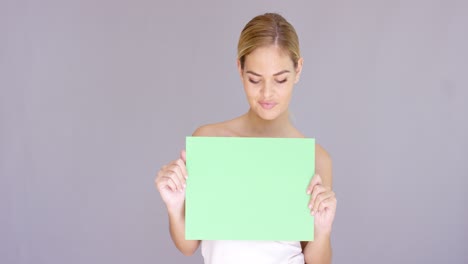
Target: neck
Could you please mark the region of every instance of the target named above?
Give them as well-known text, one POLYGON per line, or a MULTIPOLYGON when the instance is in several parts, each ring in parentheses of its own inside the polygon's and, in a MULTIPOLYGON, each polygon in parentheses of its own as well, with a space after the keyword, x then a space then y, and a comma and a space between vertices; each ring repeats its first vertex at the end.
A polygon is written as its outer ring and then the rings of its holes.
POLYGON ((290 130, 292 125, 289 118, 289 112, 288 110, 283 113, 274 120, 265 120, 260 117, 254 112, 250 109, 244 116, 244 118, 247 129, 251 135, 261 137, 281 137, 286 135, 286 133, 290 130))

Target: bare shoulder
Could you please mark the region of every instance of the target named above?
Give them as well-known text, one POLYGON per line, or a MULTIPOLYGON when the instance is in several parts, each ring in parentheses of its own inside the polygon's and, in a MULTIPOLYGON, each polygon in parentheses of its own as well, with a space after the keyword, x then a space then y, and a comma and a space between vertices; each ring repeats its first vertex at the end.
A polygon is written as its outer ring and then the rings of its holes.
POLYGON ((236 119, 232 119, 234 120, 229 120, 224 122, 209 124, 201 126, 194 131, 193 136, 204 136, 213 137, 234 136, 238 136, 238 134, 236 133, 234 128, 237 121, 236 119))
MULTIPOLYGON (((325 164, 331 164, 331 158, 330 154, 326 151, 324 147, 317 143, 315 145, 315 153, 316 163, 325 164)), ((304 138, 306 138, 306 136, 296 129, 294 129, 291 134, 291 137, 304 138)))
POLYGON ((216 132, 216 129, 213 124, 207 124, 209 125, 204 125, 199 127, 193 132, 192 136, 215 136, 216 132))
POLYGON ((315 151, 316 167, 316 173, 320 175, 324 184, 325 185, 332 186, 332 160, 330 155, 320 144, 316 143, 315 151))

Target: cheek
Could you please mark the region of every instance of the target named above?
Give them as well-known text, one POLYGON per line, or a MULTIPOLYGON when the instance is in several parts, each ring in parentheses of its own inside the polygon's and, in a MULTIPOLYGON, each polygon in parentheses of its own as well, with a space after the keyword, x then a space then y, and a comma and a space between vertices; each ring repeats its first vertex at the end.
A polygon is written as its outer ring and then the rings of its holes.
POLYGON ((281 98, 288 99, 290 98, 292 94, 294 84, 293 86, 292 82, 291 84, 286 85, 280 88, 278 92, 278 93, 281 98))
POLYGON ((258 89, 253 85, 249 82, 245 82, 244 85, 244 90, 248 98, 255 98, 258 94, 258 89))

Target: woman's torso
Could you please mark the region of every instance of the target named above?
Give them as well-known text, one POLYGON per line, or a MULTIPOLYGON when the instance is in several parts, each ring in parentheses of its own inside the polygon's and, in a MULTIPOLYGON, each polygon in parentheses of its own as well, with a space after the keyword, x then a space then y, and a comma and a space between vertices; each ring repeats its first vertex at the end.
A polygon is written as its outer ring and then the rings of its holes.
MULTIPOLYGON (((258 264, 266 263, 270 264, 279 263, 287 263, 289 264, 304 263, 304 257, 302 251, 301 245, 299 241, 251 241, 229 240, 205 240, 201 242, 201 249, 205 264, 253 263, 258 264)), ((265 136, 263 135, 253 134, 244 127, 242 117, 221 123, 208 126, 204 128, 203 136, 220 136, 257 137, 265 136)), ((269 134, 268 137, 288 137, 293 138, 304 137, 299 131, 290 124, 278 134, 269 134)))
POLYGON ((243 263, 247 264, 251 263, 260 264, 304 264, 304 258, 301 247, 300 242, 296 241, 250 241, 228 240, 205 240, 201 242, 201 250, 205 263, 206 264, 234 264, 243 263))

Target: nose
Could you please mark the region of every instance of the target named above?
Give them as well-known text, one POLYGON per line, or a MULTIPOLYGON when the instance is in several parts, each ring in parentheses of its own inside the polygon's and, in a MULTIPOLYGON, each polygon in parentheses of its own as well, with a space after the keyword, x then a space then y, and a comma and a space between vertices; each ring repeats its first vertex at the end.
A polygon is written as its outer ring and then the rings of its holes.
POLYGON ((270 98, 273 94, 273 84, 272 86, 271 82, 264 82, 264 84, 261 91, 262 94, 265 99, 270 98))

